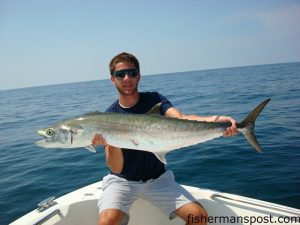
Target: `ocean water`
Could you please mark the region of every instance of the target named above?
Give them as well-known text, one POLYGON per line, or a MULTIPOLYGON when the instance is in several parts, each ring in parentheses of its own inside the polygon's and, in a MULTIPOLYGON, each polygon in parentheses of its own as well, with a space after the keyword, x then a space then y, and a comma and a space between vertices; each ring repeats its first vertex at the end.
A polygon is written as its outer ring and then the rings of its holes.
MULTIPOLYGON (((212 115, 218 114, 231 116, 240 122, 259 103, 268 98, 272 99, 257 120, 255 131, 264 151, 263 154, 256 153, 248 144, 242 135, 236 137, 216 139, 205 143, 171 152, 167 156, 168 168, 173 170, 177 181, 182 184, 218 190, 290 206, 300 209, 300 63, 279 64, 220 69, 147 76, 142 77, 139 91, 158 91, 169 98, 175 107, 187 114, 212 115)), ((62 150, 58 149, 45 149, 34 145, 34 141, 41 139, 36 134, 36 130, 64 119, 91 111, 103 111, 117 98, 117 92, 109 80, 95 81, 0 91, 0 225, 7 224, 35 208, 37 203, 50 196, 60 196, 101 179, 108 171, 106 166, 103 148, 98 147, 96 155, 83 149, 62 150)))

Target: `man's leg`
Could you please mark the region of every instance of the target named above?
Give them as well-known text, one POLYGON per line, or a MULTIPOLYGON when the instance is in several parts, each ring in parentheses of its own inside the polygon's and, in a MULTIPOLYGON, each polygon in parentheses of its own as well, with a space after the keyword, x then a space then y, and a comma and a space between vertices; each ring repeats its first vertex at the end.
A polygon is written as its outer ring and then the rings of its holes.
POLYGON ((99 216, 98 225, 120 225, 125 215, 125 213, 117 209, 107 209, 103 211, 99 214, 99 216))
POLYGON ((183 220, 187 222, 186 225, 206 225, 207 221, 208 215, 206 211, 199 203, 193 202, 194 203, 190 203, 181 207, 175 211, 176 215, 183 219, 183 220))
POLYGON ((172 171, 167 171, 158 178, 152 181, 147 183, 146 190, 144 194, 144 197, 160 208, 171 219, 178 216, 188 223, 186 225, 195 225, 193 224, 201 225, 206 224, 207 214, 204 208, 198 203, 196 198, 183 187, 175 182, 174 176, 172 171))
POLYGON ((99 211, 99 215, 98 224, 104 225, 108 224, 113 225, 127 224, 129 217, 129 211, 132 204, 138 197, 140 192, 139 187, 135 182, 127 181, 124 179, 111 174, 109 174, 103 178, 103 192, 100 197, 98 203, 99 211))

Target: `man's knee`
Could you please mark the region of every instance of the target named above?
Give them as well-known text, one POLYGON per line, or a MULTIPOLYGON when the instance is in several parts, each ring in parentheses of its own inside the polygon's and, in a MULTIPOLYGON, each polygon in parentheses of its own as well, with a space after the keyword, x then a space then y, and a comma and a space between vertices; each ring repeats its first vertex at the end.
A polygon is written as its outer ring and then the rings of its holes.
POLYGON ((194 224, 200 225, 207 224, 208 214, 206 210, 201 206, 201 204, 195 202, 189 204, 184 207, 183 207, 177 211, 177 215, 179 216, 189 224, 189 225, 194 224))
POLYGON ((121 224, 122 221, 125 215, 125 213, 119 210, 113 209, 109 209, 104 211, 99 214, 98 225, 117 225, 121 224))
POLYGON ((99 218, 98 223, 98 225, 119 225, 120 223, 120 221, 115 219, 116 218, 111 218, 105 217, 107 218, 99 218))
POLYGON ((194 209, 191 214, 195 216, 195 218, 197 218, 201 221, 199 221, 200 223, 198 224, 207 224, 208 216, 208 214, 206 210, 201 206, 199 207, 194 209))

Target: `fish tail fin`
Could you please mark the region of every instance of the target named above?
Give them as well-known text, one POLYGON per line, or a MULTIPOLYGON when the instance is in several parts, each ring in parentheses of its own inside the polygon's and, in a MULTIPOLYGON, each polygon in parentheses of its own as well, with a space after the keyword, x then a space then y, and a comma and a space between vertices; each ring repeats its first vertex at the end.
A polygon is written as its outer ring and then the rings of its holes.
POLYGON ((256 149, 256 151, 261 153, 262 151, 261 147, 256 138, 254 131, 255 123, 256 119, 260 113, 267 104, 271 99, 267 99, 261 103, 251 112, 249 114, 242 122, 237 124, 237 126, 241 132, 245 137, 250 144, 256 149))

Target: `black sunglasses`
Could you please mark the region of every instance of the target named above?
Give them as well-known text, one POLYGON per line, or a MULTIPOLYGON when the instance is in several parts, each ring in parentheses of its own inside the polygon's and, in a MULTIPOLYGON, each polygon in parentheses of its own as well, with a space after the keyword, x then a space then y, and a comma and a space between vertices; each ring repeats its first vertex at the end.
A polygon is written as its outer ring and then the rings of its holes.
POLYGON ((135 78, 138 74, 138 73, 137 69, 126 69, 122 70, 119 70, 114 72, 113 75, 114 76, 119 80, 123 80, 125 78, 126 74, 131 78, 135 78))

